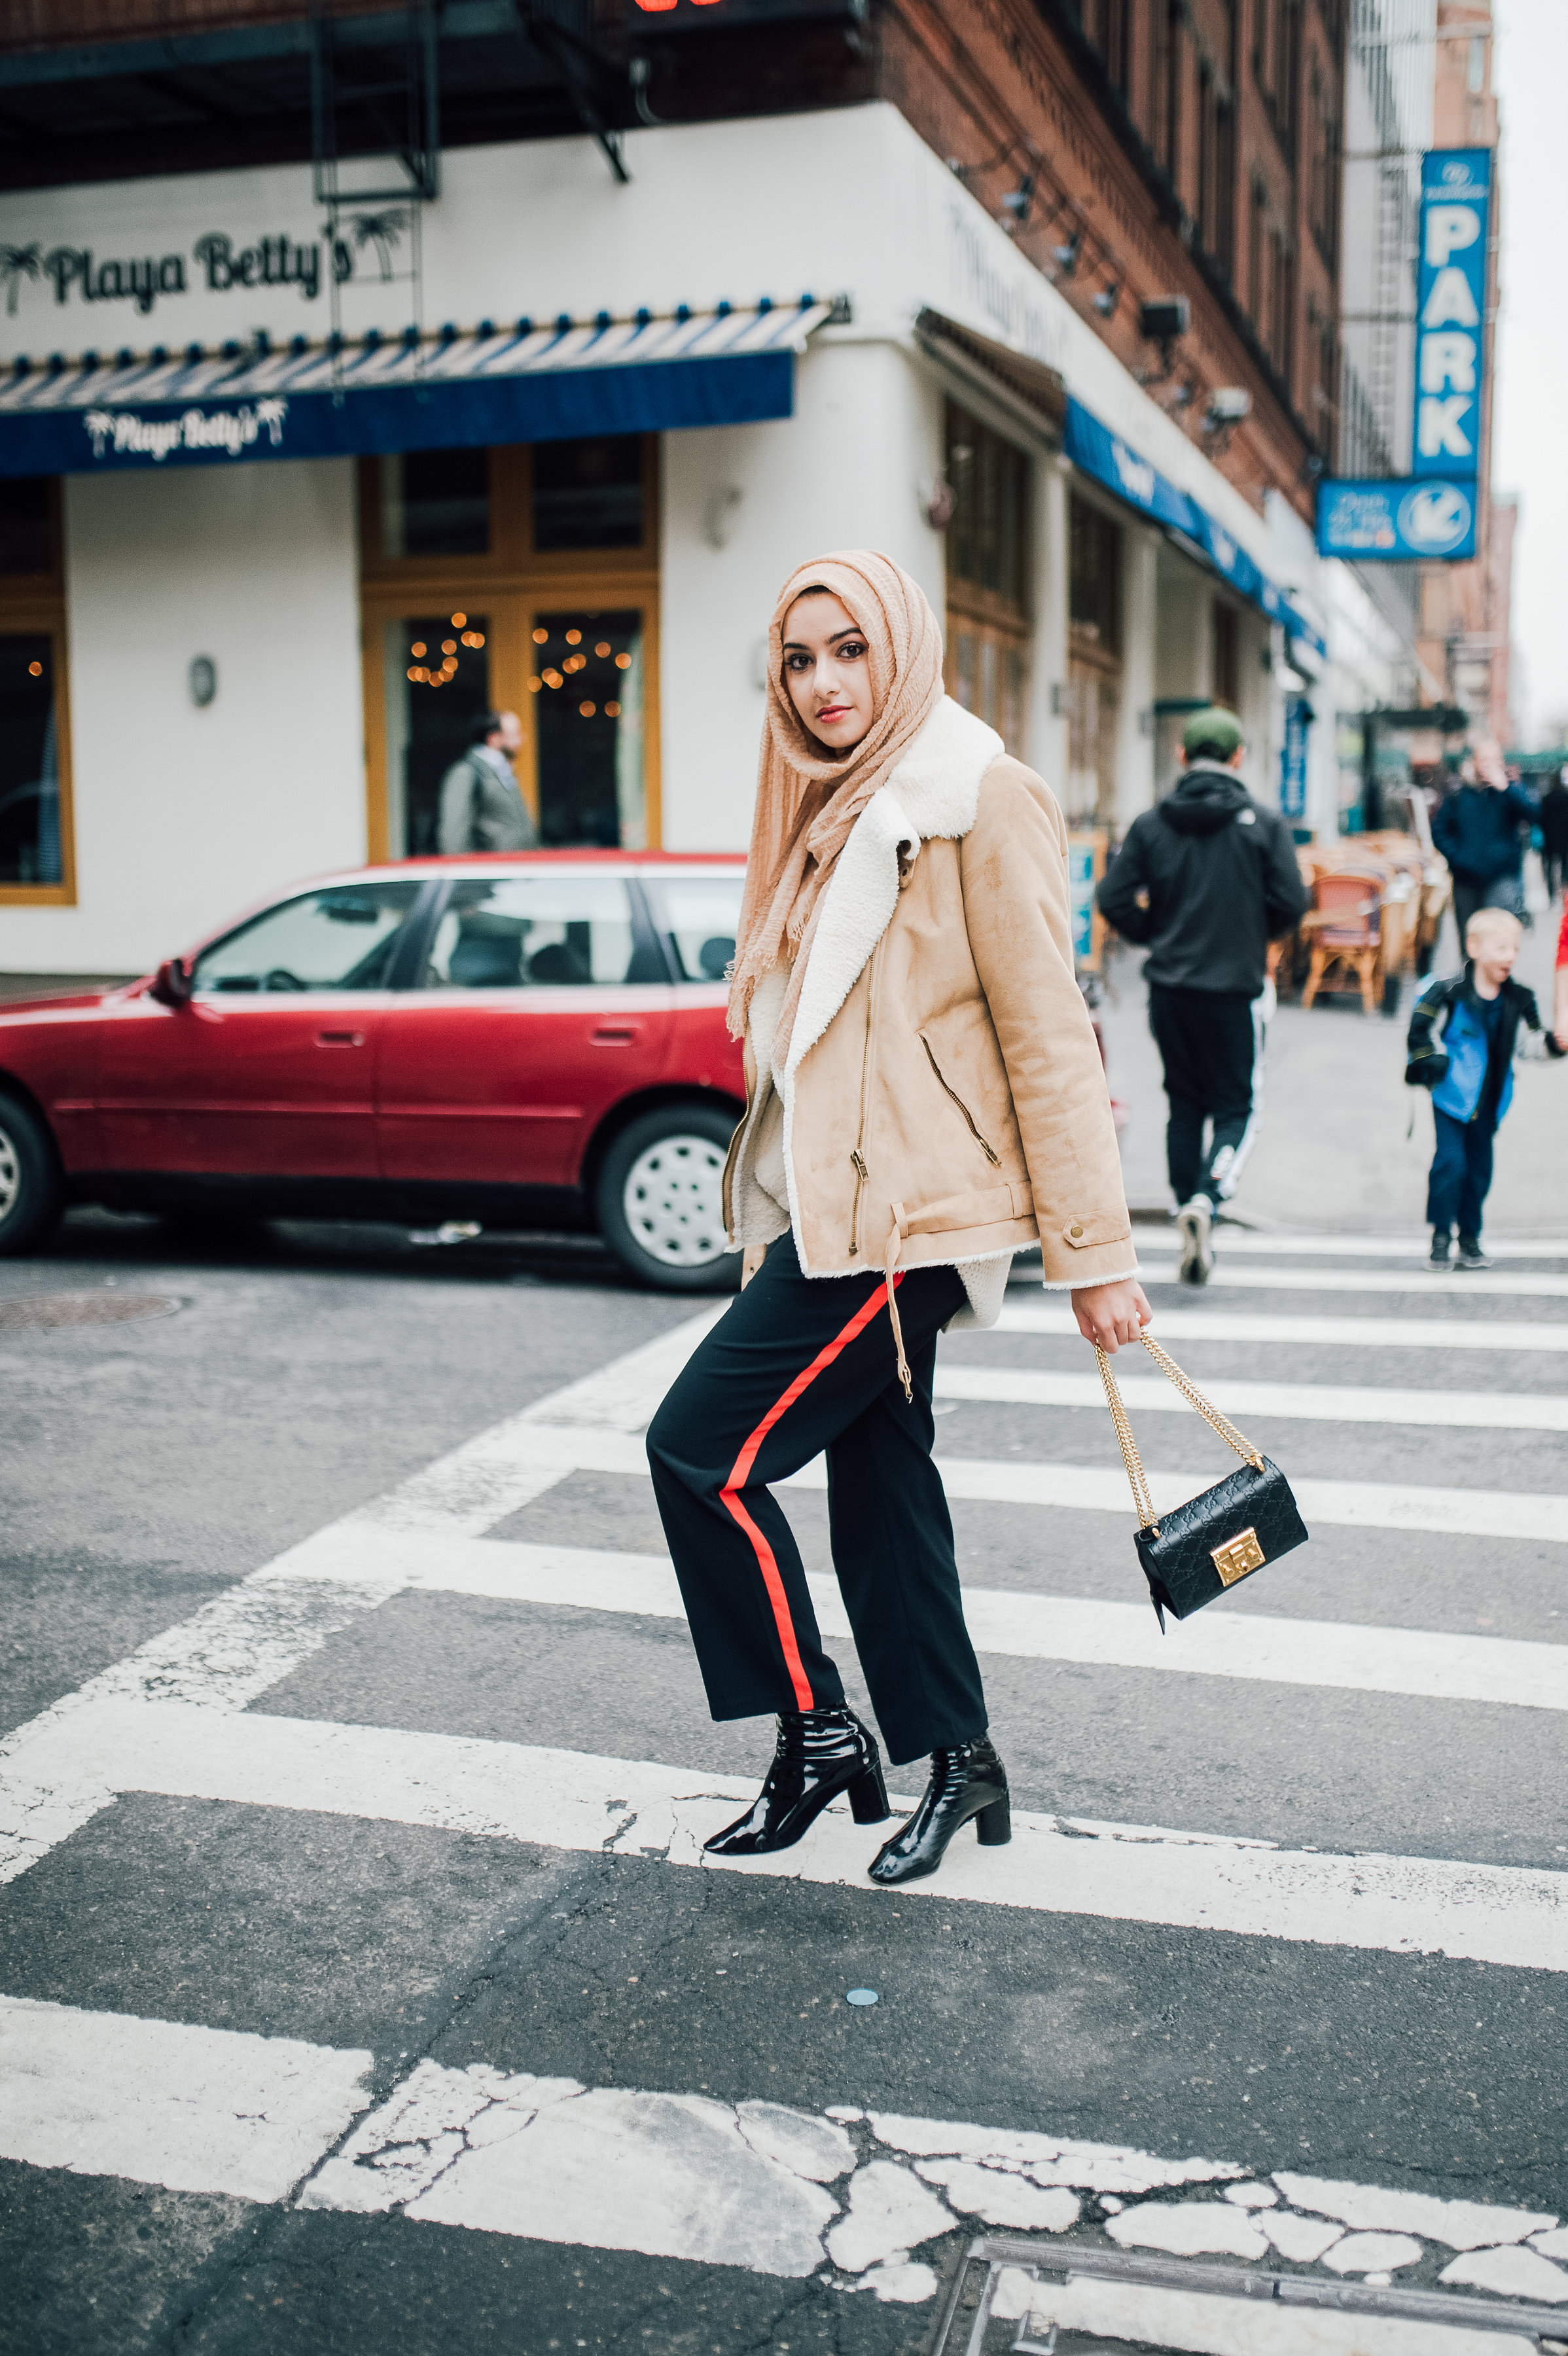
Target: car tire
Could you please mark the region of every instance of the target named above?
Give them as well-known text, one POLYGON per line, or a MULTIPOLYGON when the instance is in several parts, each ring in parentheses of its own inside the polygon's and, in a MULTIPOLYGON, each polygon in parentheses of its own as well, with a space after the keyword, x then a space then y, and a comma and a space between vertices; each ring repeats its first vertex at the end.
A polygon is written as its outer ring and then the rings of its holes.
POLYGON ((714 1292, 738 1287, 742 1255, 728 1250, 725 1238, 721 1187, 723 1170, 736 1120, 729 1110, 703 1104, 676 1103, 648 1112, 628 1124, 613 1141, 601 1165, 595 1189, 595 1208, 601 1236, 629 1272, 657 1289, 679 1292, 714 1292))
POLYGON ((44 1242, 59 1222, 64 1205, 64 1190, 58 1154, 52 1138, 41 1119, 26 1102, 0 1092, 0 1257, 29 1253, 44 1242))

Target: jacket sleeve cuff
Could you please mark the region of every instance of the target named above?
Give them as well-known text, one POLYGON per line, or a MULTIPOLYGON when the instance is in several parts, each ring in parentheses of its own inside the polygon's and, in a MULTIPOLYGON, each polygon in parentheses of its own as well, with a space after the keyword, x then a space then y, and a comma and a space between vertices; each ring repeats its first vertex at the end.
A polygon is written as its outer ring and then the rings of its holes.
POLYGON ((1139 1275, 1136 1254, 1131 1237, 1074 1248, 1055 1237, 1041 1237, 1042 1280, 1046 1289, 1067 1290, 1116 1281, 1139 1275))

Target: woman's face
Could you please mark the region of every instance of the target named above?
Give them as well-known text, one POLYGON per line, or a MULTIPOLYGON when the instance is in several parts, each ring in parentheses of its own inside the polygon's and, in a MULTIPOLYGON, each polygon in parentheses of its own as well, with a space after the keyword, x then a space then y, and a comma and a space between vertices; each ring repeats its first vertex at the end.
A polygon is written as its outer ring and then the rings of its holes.
POLYGON ((789 696, 806 729, 832 752, 848 752, 866 735, 875 719, 866 639, 842 602, 832 594, 821 593, 798 598, 786 615, 783 630, 783 677, 789 696))

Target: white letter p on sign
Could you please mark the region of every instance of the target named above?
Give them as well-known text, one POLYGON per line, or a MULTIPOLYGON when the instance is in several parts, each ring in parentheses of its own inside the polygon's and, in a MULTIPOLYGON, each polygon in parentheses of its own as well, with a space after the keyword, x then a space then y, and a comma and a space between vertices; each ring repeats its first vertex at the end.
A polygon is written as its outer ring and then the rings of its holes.
POLYGON ((1447 262, 1453 253, 1465 250, 1477 242, 1480 234, 1480 220, 1477 209, 1472 206, 1460 204, 1440 204, 1428 207, 1425 226, 1425 260, 1427 263, 1440 267, 1447 262))

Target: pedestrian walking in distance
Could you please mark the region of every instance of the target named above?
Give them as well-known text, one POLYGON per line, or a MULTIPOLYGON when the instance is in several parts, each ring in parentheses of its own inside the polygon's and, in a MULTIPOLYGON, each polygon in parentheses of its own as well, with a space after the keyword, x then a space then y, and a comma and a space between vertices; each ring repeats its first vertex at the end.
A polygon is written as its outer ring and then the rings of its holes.
POLYGON ((1564 774, 1562 770, 1540 798, 1539 821, 1542 841, 1542 860, 1549 897, 1555 898, 1563 889, 1568 869, 1568 782, 1564 782, 1564 774))
POLYGON ((1508 777, 1499 749, 1490 742, 1479 744, 1461 764, 1461 782, 1439 805, 1432 819, 1432 840, 1451 871, 1455 919, 1460 944, 1467 948, 1470 919, 1482 905, 1502 907, 1522 920, 1525 913, 1522 880, 1524 841, 1520 828, 1538 818, 1537 798, 1531 790, 1508 777))
POLYGON ((469 749, 447 769, 441 786, 437 848, 443 854, 464 854, 531 849, 539 845, 538 829, 516 783, 511 765, 522 743, 521 722, 515 711, 485 713, 478 723, 469 749))
MULTIPOLYGON (((1533 1034, 1541 1029, 1534 994, 1510 979, 1523 931, 1511 912, 1487 906, 1471 916, 1466 937, 1466 961, 1461 973, 1430 982, 1416 1001, 1407 1039, 1407 1084, 1426 1086, 1432 1090, 1436 1140, 1425 1213, 1433 1232, 1430 1264, 1436 1270, 1448 1269, 1458 1226, 1457 1268, 1482 1270, 1490 1265, 1482 1246, 1483 1209, 1493 1174, 1494 1139, 1512 1098, 1514 1054, 1521 1023, 1533 1034)), ((1549 1031, 1537 1051, 1561 1056, 1564 1048, 1549 1031)))
POLYGON ((1097 893, 1105 920, 1131 944, 1148 947, 1149 1023, 1161 1055, 1168 1105, 1167 1164, 1181 1240, 1180 1278, 1190 1284, 1205 1284, 1213 1267, 1212 1226, 1219 1205, 1233 1194, 1257 1134, 1267 1016, 1273 1001, 1267 975, 1267 945, 1297 925, 1307 900, 1288 827, 1280 816, 1253 799, 1240 778, 1247 746, 1236 715, 1217 707, 1195 714, 1183 732, 1184 773, 1169 796, 1136 818, 1097 893))
POLYGON ((1137 1338, 1151 1312, 1138 1282, 1108 1092, 1072 962, 1065 827, 1055 798, 992 730, 943 694, 940 626, 919 585, 886 556, 856 551, 811 561, 785 584, 768 629, 768 712, 730 1001, 731 1032, 745 1042, 748 1104, 724 1174, 727 1235, 743 1257, 743 1290, 673 1384, 647 1435, 655 1491, 714 1719, 777 1713, 776 1752, 756 1804, 705 1846, 729 1859, 789 1848, 841 1793, 862 1826, 888 1817, 880 1752, 822 1646, 796 1540, 768 1486, 827 1451, 832 1556, 877 1722, 896 1762, 930 1754, 929 1783, 918 1808, 868 1866, 873 1881, 894 1885, 935 1872, 952 1837, 972 1818, 985 1845, 1010 1838, 1009 1794, 961 1606, 950 1519, 936 1464, 931 1398, 937 1336, 948 1326, 995 1323, 1015 1251, 1039 1243, 1047 1287, 1070 1290, 1080 1332, 1109 1350, 1137 1338))

